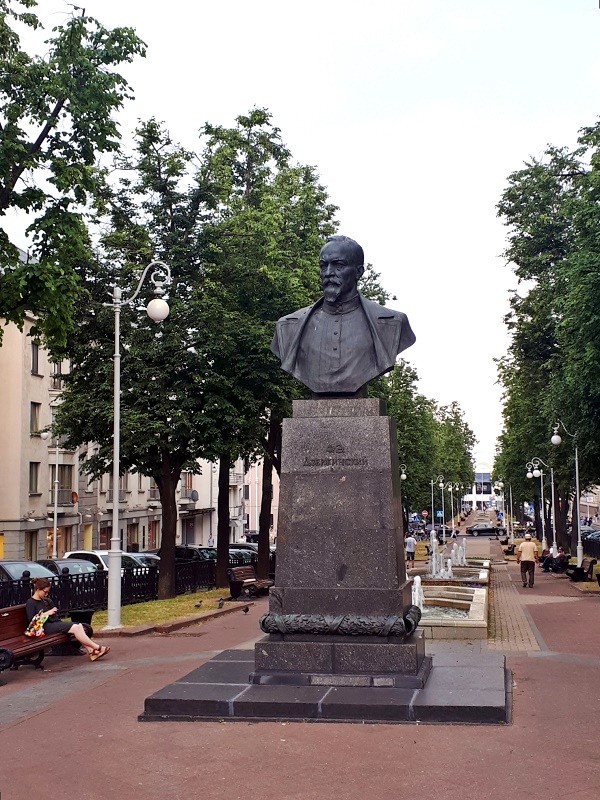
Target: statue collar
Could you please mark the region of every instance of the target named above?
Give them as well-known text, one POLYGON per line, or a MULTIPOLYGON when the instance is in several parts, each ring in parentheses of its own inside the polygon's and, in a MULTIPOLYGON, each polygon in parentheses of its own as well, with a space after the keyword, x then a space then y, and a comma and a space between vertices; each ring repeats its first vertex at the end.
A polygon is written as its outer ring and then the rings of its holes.
POLYGON ((355 310, 360 307, 360 298, 358 293, 345 302, 332 304, 324 300, 321 307, 324 312, 330 315, 343 315, 355 310))

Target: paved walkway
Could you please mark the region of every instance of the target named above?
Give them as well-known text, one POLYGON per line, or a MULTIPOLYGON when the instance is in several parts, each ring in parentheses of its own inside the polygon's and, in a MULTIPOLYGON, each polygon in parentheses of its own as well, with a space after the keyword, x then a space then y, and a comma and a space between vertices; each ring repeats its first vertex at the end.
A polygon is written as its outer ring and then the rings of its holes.
MULTIPOLYGON (((262 599, 247 614, 235 613, 174 634, 112 639, 110 656, 94 664, 82 658, 48 658, 44 673, 27 669, 2 674, 8 685, 0 687, 0 789, 2 800, 23 800, 51 793, 53 800, 76 796, 82 800, 134 797, 138 800, 177 800, 199 795, 204 800, 235 800, 257 793, 292 800, 363 800, 366 792, 380 800, 408 797, 469 800, 485 796, 515 800, 596 800, 600 791, 600 761, 598 745, 598 713, 600 682, 600 596, 583 594, 565 577, 537 572, 534 590, 522 590, 515 562, 495 567, 492 585, 492 637, 486 642, 438 642, 427 647, 433 653, 452 647, 504 650, 513 673, 513 722, 510 726, 370 725, 279 723, 138 723, 145 698, 228 647, 250 647, 259 636, 258 618, 266 609, 262 599)), ((488 546, 493 558, 501 559, 499 543, 482 539, 469 542, 469 553, 488 546)))

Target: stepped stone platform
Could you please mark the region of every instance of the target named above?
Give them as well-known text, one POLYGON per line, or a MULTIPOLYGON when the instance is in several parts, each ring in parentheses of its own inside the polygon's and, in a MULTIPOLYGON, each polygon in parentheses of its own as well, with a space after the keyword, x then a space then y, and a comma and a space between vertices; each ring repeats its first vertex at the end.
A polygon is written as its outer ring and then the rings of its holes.
POLYGON ((321 685, 265 684, 253 683, 254 655, 253 650, 225 650, 192 672, 148 697, 139 721, 290 721, 384 723, 450 723, 505 724, 510 723, 512 699, 510 671, 506 668, 504 655, 497 653, 473 654, 458 652, 436 654, 427 680, 423 688, 392 687, 383 685, 321 685))

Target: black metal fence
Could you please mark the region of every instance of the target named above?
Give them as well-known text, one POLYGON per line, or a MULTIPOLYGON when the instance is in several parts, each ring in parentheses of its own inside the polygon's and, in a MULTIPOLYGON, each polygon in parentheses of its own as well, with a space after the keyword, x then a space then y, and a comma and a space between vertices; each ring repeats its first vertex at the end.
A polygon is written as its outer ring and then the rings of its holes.
MULTIPOLYGON (((106 609, 108 596, 108 574, 105 570, 89 574, 63 575, 50 579, 52 584, 50 595, 62 615, 72 611, 93 611, 106 609)), ((212 560, 175 562, 176 595, 215 588, 216 562, 212 560)), ((127 605, 154 600, 158 598, 158 569, 150 568, 146 570, 123 570, 121 581, 121 605, 127 605)), ((31 579, 18 580, 0 583, 0 608, 25 603, 31 595, 31 579)), ((241 566, 252 563, 255 568, 257 560, 254 555, 249 558, 230 558, 229 567, 241 566)), ((275 569, 275 554, 271 552, 270 575, 274 579, 275 569)))
POLYGON ((582 543, 583 545, 584 554, 589 557, 599 559, 600 561, 600 541, 591 539, 584 539, 582 543))

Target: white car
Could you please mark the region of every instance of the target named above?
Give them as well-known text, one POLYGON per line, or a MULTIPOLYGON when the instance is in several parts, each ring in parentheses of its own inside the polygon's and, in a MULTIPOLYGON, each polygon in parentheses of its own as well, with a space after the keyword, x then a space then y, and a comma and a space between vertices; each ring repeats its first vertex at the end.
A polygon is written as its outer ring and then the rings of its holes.
MULTIPOLYGON (((109 550, 81 550, 77 551, 71 551, 64 554, 64 559, 75 559, 86 560, 96 565, 97 569, 108 571, 109 555, 109 550)), ((147 571, 148 567, 141 561, 136 559, 135 554, 121 553, 121 559, 122 573, 124 569, 133 569, 147 571)))

